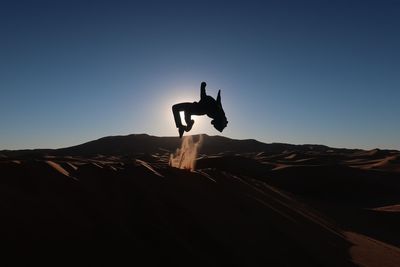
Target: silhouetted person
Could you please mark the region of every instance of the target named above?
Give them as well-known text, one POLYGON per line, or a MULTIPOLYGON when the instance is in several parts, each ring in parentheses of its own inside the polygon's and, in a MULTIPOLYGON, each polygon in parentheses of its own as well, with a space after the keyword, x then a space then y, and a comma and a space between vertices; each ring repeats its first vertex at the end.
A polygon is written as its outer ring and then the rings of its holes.
POLYGON ((218 131, 222 132, 225 127, 226 127, 228 122, 226 118, 225 113, 222 107, 221 101, 220 90, 218 92, 217 98, 216 100, 210 96, 206 95, 206 89, 205 91, 206 83, 202 81, 201 86, 201 97, 199 102, 195 102, 191 103, 187 102, 183 103, 175 104, 172 108, 176 125, 179 130, 179 135, 181 138, 184 132, 190 131, 195 121, 191 119, 191 115, 206 115, 213 119, 211 123, 218 131), (186 126, 182 124, 180 116, 180 111, 184 111, 186 126))

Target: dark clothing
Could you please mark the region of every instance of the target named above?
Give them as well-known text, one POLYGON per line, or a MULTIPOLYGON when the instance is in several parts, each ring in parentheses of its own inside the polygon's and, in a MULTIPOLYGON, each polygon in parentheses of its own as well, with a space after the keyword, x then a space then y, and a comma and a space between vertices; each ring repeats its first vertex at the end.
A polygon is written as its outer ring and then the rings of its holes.
POLYGON ((210 96, 204 96, 198 103, 194 101, 192 108, 192 114, 195 115, 206 115, 211 118, 215 117, 217 113, 219 108, 218 107, 215 99, 210 96))
POLYGON ((205 86, 202 82, 201 88, 200 101, 191 103, 190 102, 186 102, 173 105, 172 109, 173 111, 176 126, 180 131, 180 135, 181 137, 184 131, 190 131, 194 123, 195 122, 191 119, 191 115, 206 115, 211 118, 213 118, 212 124, 220 131, 225 128, 227 123, 224 111, 223 111, 220 99, 220 92, 216 100, 210 96, 206 95, 205 86), (182 122, 180 116, 180 111, 184 111, 185 117, 186 126, 182 125, 182 122), (219 125, 214 124, 214 122, 218 122, 219 125))

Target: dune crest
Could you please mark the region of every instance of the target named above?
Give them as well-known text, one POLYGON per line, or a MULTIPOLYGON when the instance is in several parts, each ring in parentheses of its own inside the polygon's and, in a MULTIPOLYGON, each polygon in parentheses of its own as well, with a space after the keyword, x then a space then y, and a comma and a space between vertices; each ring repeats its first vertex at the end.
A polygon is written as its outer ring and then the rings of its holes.
POLYGON ((371 210, 377 211, 388 212, 400 212, 400 204, 396 204, 395 205, 391 205, 375 208, 371 210))
POLYGON ((52 161, 46 161, 47 164, 60 173, 64 175, 69 177, 70 176, 69 172, 65 170, 62 166, 52 161))
POLYGON ((196 142, 192 136, 187 136, 182 139, 181 147, 177 149, 175 153, 170 155, 169 165, 173 167, 194 171, 196 166, 196 160, 199 149, 203 141, 203 136, 199 134, 199 138, 196 142))

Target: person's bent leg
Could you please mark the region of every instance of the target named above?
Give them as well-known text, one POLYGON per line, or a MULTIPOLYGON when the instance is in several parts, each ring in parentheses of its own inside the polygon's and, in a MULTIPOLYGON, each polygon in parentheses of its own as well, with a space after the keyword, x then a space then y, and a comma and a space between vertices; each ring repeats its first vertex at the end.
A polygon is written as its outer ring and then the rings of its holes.
POLYGON ((184 103, 179 103, 181 104, 176 104, 172 106, 172 109, 176 126, 177 128, 181 128, 183 126, 182 123, 180 116, 180 111, 183 111, 184 109, 184 103))
POLYGON ((194 121, 190 119, 191 117, 191 107, 194 103, 180 103, 172 106, 172 109, 176 126, 179 130, 179 136, 182 137, 184 131, 188 131, 192 128, 194 121), (180 113, 182 110, 185 114, 185 121, 187 125, 183 125, 181 120, 180 113))
POLYGON ((191 119, 191 114, 189 112, 185 112, 185 117, 186 127, 185 131, 187 132, 191 130, 194 123, 194 120, 191 119))

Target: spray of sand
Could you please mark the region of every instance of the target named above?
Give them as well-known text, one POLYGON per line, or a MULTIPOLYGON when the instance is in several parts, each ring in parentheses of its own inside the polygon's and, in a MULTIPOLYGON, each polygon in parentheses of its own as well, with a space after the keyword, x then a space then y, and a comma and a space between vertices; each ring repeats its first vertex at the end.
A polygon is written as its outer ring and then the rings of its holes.
POLYGON ((193 171, 195 170, 196 160, 199 149, 203 141, 203 136, 199 134, 197 142, 193 136, 185 136, 182 140, 181 147, 177 149, 175 153, 170 155, 169 165, 176 168, 185 169, 193 171))

